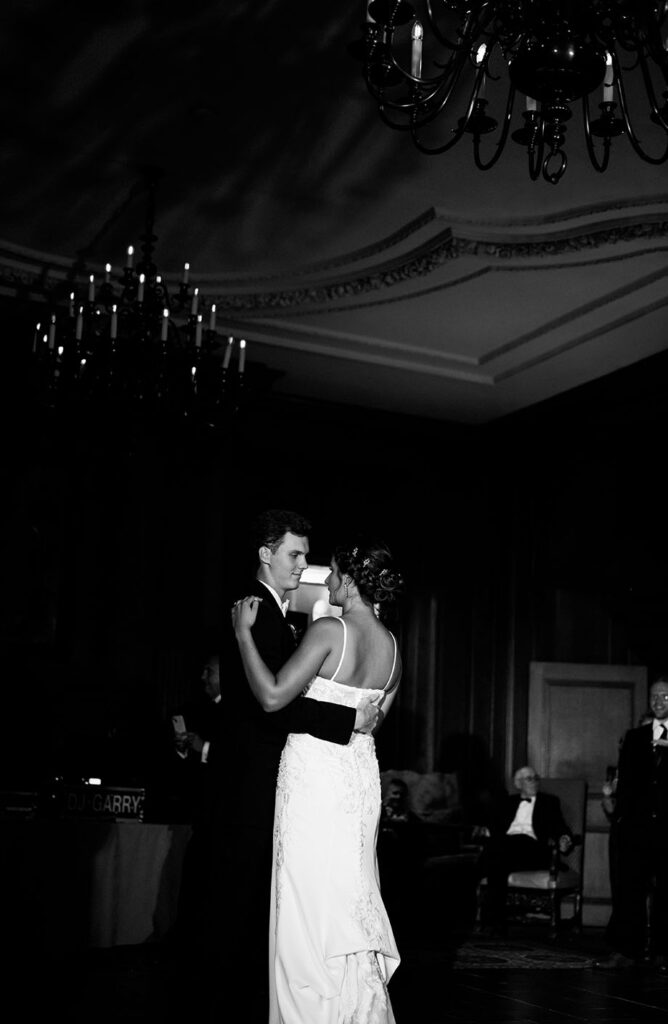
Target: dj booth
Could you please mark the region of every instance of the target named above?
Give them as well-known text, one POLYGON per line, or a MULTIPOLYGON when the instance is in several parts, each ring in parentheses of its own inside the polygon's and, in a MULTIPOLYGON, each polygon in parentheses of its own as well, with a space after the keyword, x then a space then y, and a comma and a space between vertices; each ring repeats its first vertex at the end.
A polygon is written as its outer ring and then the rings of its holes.
POLYGON ((125 788, 64 786, 49 794, 46 808, 34 793, 3 794, 0 851, 0 894, 3 911, 3 931, 13 937, 14 945, 66 955, 77 950, 136 944, 162 940, 175 919, 184 852, 191 834, 190 825, 143 821, 143 791, 125 788))

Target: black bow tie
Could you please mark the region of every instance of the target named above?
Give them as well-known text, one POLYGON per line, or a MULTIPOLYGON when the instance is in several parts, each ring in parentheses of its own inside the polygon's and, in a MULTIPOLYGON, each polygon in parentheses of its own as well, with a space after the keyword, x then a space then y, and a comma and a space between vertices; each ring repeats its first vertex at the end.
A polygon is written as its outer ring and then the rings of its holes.
POLYGON ((531 799, 533 798, 522 797, 521 799, 520 797, 520 802, 531 802, 531 799))

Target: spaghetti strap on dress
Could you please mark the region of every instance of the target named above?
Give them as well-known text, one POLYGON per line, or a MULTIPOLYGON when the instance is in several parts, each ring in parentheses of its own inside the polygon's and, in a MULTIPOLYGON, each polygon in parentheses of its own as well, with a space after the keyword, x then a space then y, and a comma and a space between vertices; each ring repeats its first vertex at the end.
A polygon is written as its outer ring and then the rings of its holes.
POLYGON ((331 678, 332 683, 336 681, 336 677, 342 665, 346 651, 347 641, 347 626, 343 618, 338 618, 338 620, 342 625, 344 632, 344 637, 341 655, 336 669, 331 678))

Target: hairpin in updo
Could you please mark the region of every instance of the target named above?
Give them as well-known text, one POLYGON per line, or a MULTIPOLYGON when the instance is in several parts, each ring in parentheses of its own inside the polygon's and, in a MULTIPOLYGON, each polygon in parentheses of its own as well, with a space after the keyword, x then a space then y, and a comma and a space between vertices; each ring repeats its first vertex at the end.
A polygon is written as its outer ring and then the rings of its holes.
POLYGON ((370 560, 369 558, 365 558, 363 561, 363 567, 369 566, 370 560))

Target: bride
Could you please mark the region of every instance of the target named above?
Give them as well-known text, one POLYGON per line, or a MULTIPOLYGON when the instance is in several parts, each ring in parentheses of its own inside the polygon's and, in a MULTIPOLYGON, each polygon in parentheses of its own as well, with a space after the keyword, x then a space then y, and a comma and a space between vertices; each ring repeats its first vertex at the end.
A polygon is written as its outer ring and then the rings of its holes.
MULTIPOLYGON (((380 808, 380 782, 373 737, 356 732, 346 747, 305 735, 291 733, 284 748, 277 781, 270 931, 270 1024, 394 1024, 387 985, 399 962, 399 954, 379 890, 376 847, 380 808)), ((385 545, 360 543, 335 548, 327 581, 330 604, 342 609, 342 615, 321 617, 310 626, 296 652, 275 677, 258 655, 251 632, 260 599, 254 595, 237 602, 231 615, 250 688, 266 712, 276 711, 307 689, 309 697, 357 707, 373 700, 387 713, 395 697, 401 674, 401 661, 394 636, 380 623, 376 610, 395 597, 402 583, 385 545)))

